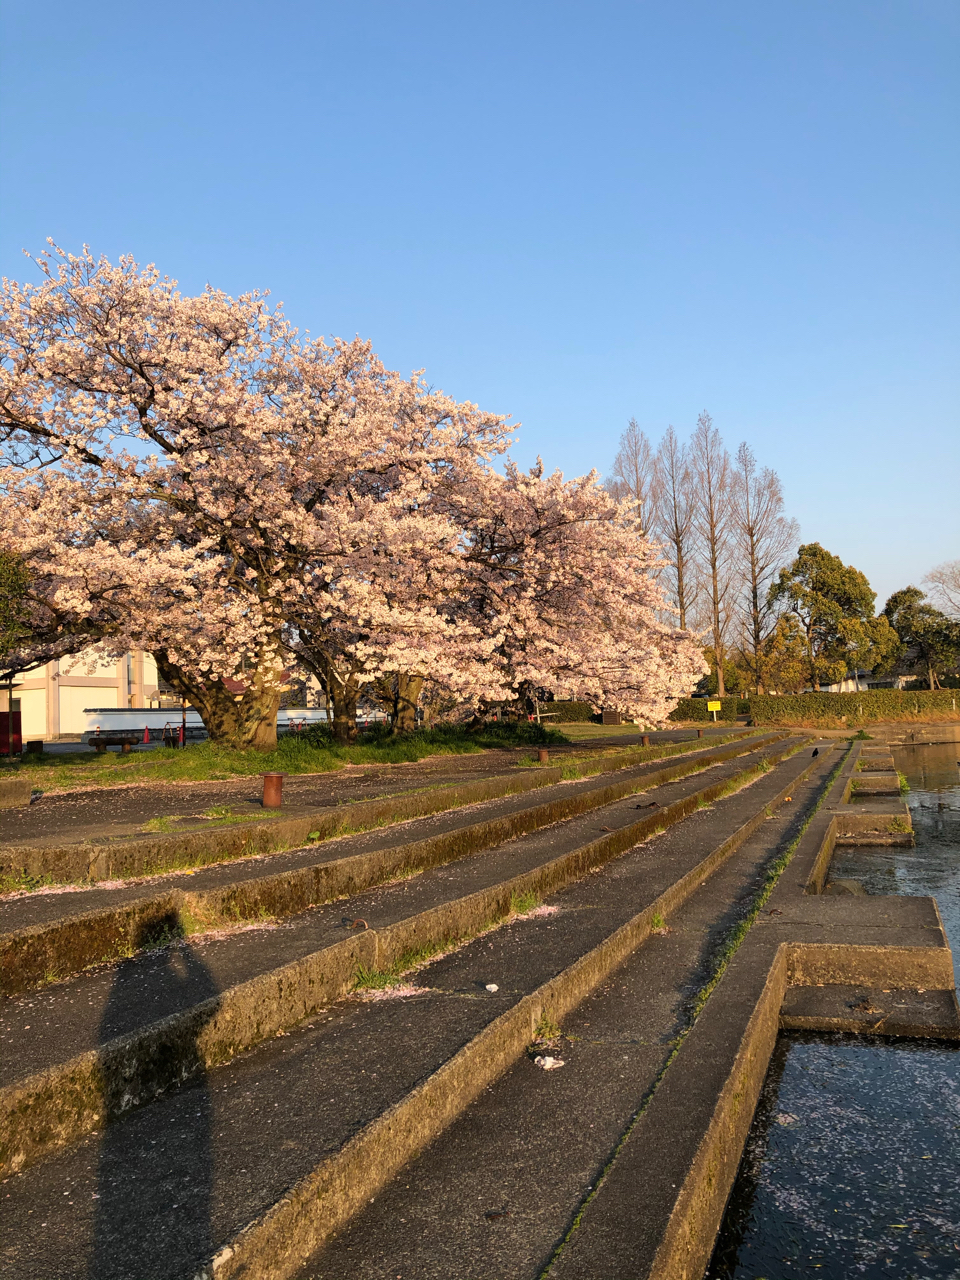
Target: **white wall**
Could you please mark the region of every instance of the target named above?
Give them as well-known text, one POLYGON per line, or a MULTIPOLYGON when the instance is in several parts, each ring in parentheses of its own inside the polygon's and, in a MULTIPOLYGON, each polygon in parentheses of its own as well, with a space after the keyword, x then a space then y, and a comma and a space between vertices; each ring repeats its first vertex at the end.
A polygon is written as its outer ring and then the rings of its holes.
POLYGON ((60 734, 82 734, 88 727, 86 710, 92 705, 98 707, 118 707, 118 691, 115 687, 79 687, 63 686, 60 690, 60 734))

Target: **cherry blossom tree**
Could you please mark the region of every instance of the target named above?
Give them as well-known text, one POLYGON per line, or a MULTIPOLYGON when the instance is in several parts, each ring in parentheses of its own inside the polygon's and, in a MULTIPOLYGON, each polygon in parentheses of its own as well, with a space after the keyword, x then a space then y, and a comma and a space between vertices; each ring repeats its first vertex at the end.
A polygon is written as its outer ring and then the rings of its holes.
POLYGON ((648 725, 662 723, 675 704, 706 670, 700 649, 688 634, 657 619, 670 611, 654 574, 660 566, 659 553, 643 534, 632 497, 619 504, 598 482, 596 472, 567 482, 559 472, 546 476, 541 463, 525 474, 508 462, 505 475, 487 471, 478 490, 451 498, 461 504, 458 515, 466 533, 463 613, 466 619, 495 642, 490 659, 513 698, 528 698, 541 687, 561 697, 614 706, 648 725))
POLYGON ((304 339, 256 293, 235 300, 209 287, 200 297, 184 297, 152 267, 142 270, 128 257, 115 266, 86 252, 77 257, 57 251, 39 259, 46 278, 38 287, 5 281, 0 324, 0 426, 4 439, 10 529, 16 505, 28 500, 33 511, 32 548, 59 612, 72 610, 87 632, 152 649, 162 674, 199 708, 213 736, 241 745, 270 746, 285 668, 291 652, 327 679, 341 725, 347 725, 356 688, 406 643, 424 659, 433 644, 449 654, 448 638, 422 588, 451 533, 430 511, 429 497, 438 480, 483 465, 509 443, 505 421, 386 370, 366 343, 304 339), (187 587, 171 595, 169 556, 187 587), (417 575, 397 571, 417 561, 417 575))
POLYGON ((699 674, 701 663, 685 634, 655 623, 664 602, 650 576, 657 559, 634 517, 602 492, 593 476, 574 481, 492 467, 511 440, 505 420, 384 368, 367 343, 302 337, 256 292, 233 299, 212 288, 188 298, 152 267, 56 251, 39 259, 45 278, 36 286, 5 281, 0 306, 0 546, 19 552, 30 573, 32 634, 64 644, 97 641, 105 653, 137 646, 154 652, 161 675, 198 708, 213 739, 241 747, 271 747, 283 680, 293 664, 319 676, 332 699, 338 737, 350 740, 361 690, 387 677, 402 684, 408 710, 424 682, 468 702, 521 697, 534 686, 610 702, 656 723, 699 674))

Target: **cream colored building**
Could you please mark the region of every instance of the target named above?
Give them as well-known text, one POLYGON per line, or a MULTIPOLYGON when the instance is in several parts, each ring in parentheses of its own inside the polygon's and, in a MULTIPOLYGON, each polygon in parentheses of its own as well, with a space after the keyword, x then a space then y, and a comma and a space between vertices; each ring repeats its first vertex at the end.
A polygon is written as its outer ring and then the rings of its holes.
MULTIPOLYGON (((62 737, 75 737, 88 728, 85 710, 92 709, 147 707, 157 699, 158 675, 153 655, 135 650, 114 663, 98 663, 89 671, 90 660, 82 655, 55 661, 15 679, 13 695, 15 711, 19 702, 23 740, 34 739, 55 740, 62 737)), ((1 686, 0 711, 7 708, 6 686, 1 686)))

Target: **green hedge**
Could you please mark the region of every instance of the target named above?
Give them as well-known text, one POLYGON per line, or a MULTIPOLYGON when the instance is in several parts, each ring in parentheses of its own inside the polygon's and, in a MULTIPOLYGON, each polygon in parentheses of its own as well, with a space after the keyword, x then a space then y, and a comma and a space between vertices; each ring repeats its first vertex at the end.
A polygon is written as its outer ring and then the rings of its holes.
POLYGON ((548 725, 554 723, 566 723, 599 721, 600 717, 595 714, 590 704, 582 701, 556 701, 548 703, 544 702, 540 704, 540 712, 547 717, 544 722, 548 725))
MULTIPOLYGON (((713 721, 713 713, 708 710, 708 701, 716 701, 716 698, 686 698, 679 701, 677 706, 668 718, 674 721, 713 721)), ((719 699, 722 708, 717 714, 718 720, 735 721, 738 715, 749 714, 749 703, 735 695, 719 699)))
POLYGON ((884 689, 853 693, 808 693, 800 695, 754 696, 749 701, 749 713, 755 724, 796 724, 815 723, 832 724, 844 721, 849 724, 918 718, 928 714, 949 715, 955 712, 960 719, 960 695, 954 691, 905 691, 893 689, 884 689))

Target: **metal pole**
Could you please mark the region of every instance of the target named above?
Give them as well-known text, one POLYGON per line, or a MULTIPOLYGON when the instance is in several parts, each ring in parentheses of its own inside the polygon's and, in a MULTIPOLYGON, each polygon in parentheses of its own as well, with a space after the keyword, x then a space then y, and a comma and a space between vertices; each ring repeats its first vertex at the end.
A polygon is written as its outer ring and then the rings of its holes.
POLYGON ((182 713, 180 746, 185 749, 186 743, 186 702, 185 698, 182 698, 182 713))

